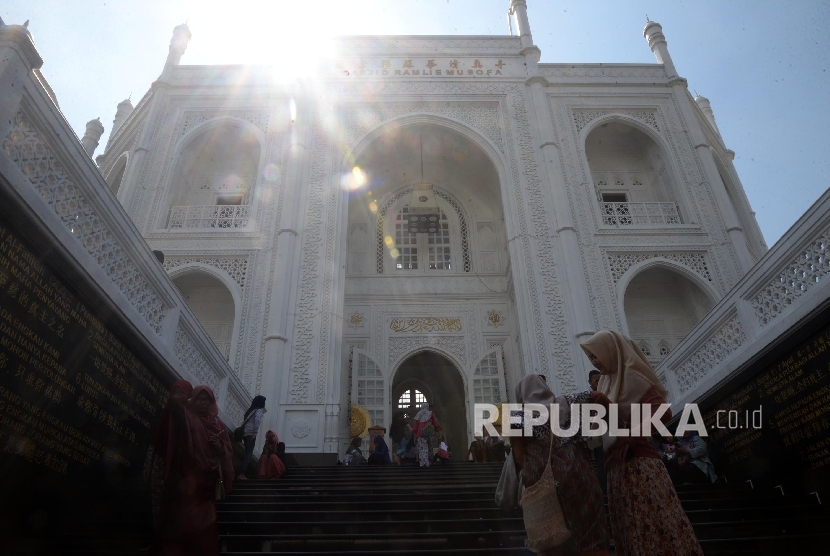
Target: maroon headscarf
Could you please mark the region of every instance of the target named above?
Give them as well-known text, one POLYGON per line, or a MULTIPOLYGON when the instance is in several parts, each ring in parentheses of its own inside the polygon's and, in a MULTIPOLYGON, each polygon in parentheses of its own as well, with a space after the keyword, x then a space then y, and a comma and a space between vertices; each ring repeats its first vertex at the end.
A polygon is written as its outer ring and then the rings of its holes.
POLYGON ((171 388, 171 395, 166 405, 161 413, 151 442, 151 446, 158 457, 165 459, 165 478, 168 476, 178 439, 176 423, 174 417, 173 404, 182 405, 191 397, 194 388, 188 380, 179 380, 174 382, 171 388), (177 386, 184 394, 184 398, 177 398, 172 395, 177 386))
POLYGON ((218 408, 213 391, 207 385, 199 385, 194 388, 185 413, 186 420, 187 448, 192 464, 204 471, 218 474, 220 459, 225 490, 229 494, 233 480, 235 476, 232 461, 232 448, 227 428, 223 422, 218 418, 218 408), (197 414, 194 409, 195 398, 202 392, 207 392, 211 398, 211 403, 206 413, 202 415, 197 414), (224 454, 218 457, 214 453, 210 441, 210 437, 218 437, 224 449, 224 454))

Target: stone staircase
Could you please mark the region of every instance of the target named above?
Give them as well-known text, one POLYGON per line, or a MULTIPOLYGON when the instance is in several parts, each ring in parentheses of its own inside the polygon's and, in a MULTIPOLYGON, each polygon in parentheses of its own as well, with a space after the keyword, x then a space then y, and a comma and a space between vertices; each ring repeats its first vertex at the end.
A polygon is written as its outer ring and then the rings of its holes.
MULTIPOLYGON (((428 554, 531 555, 523 547, 525 532, 520 513, 502 511, 494 505, 494 493, 502 465, 458 463, 424 469, 413 466, 365 467, 291 467, 281 481, 235 481, 233 493, 219 505, 219 527, 222 552, 229 555, 357 555, 428 554)), ((748 484, 678 486, 679 496, 707 556, 803 554, 830 554, 830 511, 813 495, 783 496, 778 489, 754 489, 748 484)), ((94 492, 61 520, 54 531, 57 537, 17 546, 10 554, 146 555, 152 532, 146 492, 94 492)))
MULTIPOLYGON (((293 468, 279 481, 251 481, 234 483, 234 493, 219 505, 219 524, 222 552, 231 555, 262 554, 298 555, 373 554, 531 554, 523 548, 525 533, 520 513, 500 511, 494 504, 494 493, 502 465, 459 463, 423 469, 412 466, 293 468)), ((678 494, 707 556, 742 554, 830 554, 830 514, 815 496, 783 496, 779 490, 753 489, 749 484, 731 485, 678 486, 678 494)))

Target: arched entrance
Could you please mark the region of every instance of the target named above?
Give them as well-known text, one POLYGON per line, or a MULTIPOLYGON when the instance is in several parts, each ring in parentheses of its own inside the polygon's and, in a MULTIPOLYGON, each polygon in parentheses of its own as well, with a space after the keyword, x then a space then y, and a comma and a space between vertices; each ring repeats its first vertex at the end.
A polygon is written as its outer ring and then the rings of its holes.
POLYGON ((453 456, 457 459, 461 457, 467 447, 468 426, 467 421, 466 391, 460 370, 447 358, 436 352, 430 351, 422 351, 409 357, 402 362, 395 374, 392 388, 393 412, 400 410, 410 413, 415 395, 406 396, 411 392, 416 391, 422 393, 441 424, 446 441, 453 451, 453 456), (401 399, 406 406, 399 409, 401 399))

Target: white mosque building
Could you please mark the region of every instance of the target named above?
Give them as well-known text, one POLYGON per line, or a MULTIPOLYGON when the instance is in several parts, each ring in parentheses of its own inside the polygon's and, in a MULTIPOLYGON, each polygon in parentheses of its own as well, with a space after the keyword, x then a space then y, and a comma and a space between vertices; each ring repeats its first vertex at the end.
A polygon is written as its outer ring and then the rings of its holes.
MULTIPOLYGON (((527 373, 543 374, 557 393, 586 389, 590 366, 577 344, 597 330, 608 328, 630 335, 656 365, 768 250, 706 98, 693 96, 672 62, 660 24, 648 21, 643 32, 656 64, 545 64, 533 41, 525 0, 510 0, 510 13, 518 36, 388 36, 339 38, 339 58, 314 78, 292 83, 275 82, 268 68, 253 66, 189 66, 180 63, 192 34, 185 24, 175 29, 165 69, 136 106, 120 102, 105 151, 96 160, 105 179, 152 249, 164 253, 164 266, 248 393, 266 395, 269 408, 263 430, 274 428, 291 452, 339 452, 348 441, 350 404, 363 405, 374 423, 388 426, 392 413, 429 401, 445 427, 449 443, 460 448, 470 442, 474 403, 510 401, 517 381, 527 373)), ((91 155, 102 128, 91 121, 84 142, 91 155)), ((192 373, 210 385, 216 378, 193 367, 192 373)), ((660 377, 671 387, 679 379, 670 372, 660 377)))

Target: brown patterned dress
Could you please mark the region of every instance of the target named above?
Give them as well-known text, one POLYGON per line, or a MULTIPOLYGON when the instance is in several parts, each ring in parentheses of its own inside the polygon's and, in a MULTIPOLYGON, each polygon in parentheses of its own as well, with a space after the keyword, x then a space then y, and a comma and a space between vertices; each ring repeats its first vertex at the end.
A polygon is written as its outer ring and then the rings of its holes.
MULTIPOLYGON (((595 469, 590 463, 588 450, 583 438, 578 434, 568 439, 556 439, 560 447, 555 448, 551 457, 552 469, 558 488, 557 492, 567 525, 572 534, 571 538, 561 546, 541 553, 545 556, 567 556, 585 553, 607 554, 609 549, 609 536, 602 494, 595 469)), ((540 479, 546 466, 552 435, 549 425, 533 426, 533 437, 525 438, 525 456, 520 478, 525 488, 532 486, 540 479)), ((568 396, 569 402, 587 403, 578 395, 568 396)), ((589 402, 591 394, 584 392, 588 397, 589 402)))
MULTIPOLYGON (((656 451, 645 439, 638 438, 623 442, 619 440, 606 452, 605 461, 610 514, 616 554, 622 556, 704 556, 690 522, 682 507, 666 468, 656 451)), ((644 411, 648 404, 658 405, 666 401, 652 386, 641 399, 644 411)), ((663 418, 670 419, 670 413, 663 418)))

